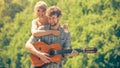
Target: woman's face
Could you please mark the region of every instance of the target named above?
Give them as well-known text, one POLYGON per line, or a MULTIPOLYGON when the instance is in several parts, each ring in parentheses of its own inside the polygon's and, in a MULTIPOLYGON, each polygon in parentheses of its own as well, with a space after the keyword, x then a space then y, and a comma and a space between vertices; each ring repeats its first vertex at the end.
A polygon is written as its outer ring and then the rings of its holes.
POLYGON ((36 7, 35 12, 38 17, 44 17, 45 15, 46 10, 38 7, 36 7))

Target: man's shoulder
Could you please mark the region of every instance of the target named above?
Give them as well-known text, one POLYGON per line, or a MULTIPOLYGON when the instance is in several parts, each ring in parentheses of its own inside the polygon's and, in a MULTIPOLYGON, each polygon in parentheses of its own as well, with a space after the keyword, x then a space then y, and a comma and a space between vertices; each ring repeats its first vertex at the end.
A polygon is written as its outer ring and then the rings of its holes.
POLYGON ((70 33, 68 29, 64 29, 61 25, 59 30, 65 33, 70 33))

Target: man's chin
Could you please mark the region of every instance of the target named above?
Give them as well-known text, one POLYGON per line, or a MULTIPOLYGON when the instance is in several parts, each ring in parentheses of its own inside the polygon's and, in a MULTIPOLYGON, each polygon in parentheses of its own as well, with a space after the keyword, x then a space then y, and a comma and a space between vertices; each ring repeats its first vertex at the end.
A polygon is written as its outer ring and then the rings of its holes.
POLYGON ((55 27, 57 25, 50 25, 51 27, 55 27))

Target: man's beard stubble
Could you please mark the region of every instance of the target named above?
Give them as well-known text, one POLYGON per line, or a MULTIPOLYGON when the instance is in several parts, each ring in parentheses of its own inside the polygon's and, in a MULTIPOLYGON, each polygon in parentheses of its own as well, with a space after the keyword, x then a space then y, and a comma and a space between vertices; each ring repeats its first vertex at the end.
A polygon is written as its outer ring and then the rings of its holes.
POLYGON ((57 26, 58 23, 54 23, 50 24, 51 27, 53 27, 57 26))
POLYGON ((51 29, 56 30, 59 28, 59 23, 54 23, 50 24, 51 29))

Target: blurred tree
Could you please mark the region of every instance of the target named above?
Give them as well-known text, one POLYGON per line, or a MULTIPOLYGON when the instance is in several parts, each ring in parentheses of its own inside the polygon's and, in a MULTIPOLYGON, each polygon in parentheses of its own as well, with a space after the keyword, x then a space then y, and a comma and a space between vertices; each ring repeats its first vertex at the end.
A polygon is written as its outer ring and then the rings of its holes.
MULTIPOLYGON (((97 1, 91 0, 44 0, 48 5, 49 6, 56 5, 60 7, 62 11, 62 19, 59 21, 63 24, 68 22, 69 30, 71 33, 71 39, 73 47, 71 48, 79 48, 92 47, 96 47, 99 51, 95 54, 89 54, 81 53, 78 55, 74 57, 67 58, 64 63, 64 68, 119 68, 120 66, 120 59, 119 61, 120 55, 120 45, 119 47, 120 41, 120 24, 119 26, 120 18, 120 7, 119 9, 120 4, 120 0, 95 0, 97 1)), ((30 65, 29 55, 26 49, 25 48, 25 44, 31 34, 31 21, 36 17, 34 16, 33 15, 33 11, 34 5, 40 0, 0 0, 0 48, 2 49, 0 52, 0 66, 3 67, 11 63, 11 68, 21 68, 29 68, 31 64, 30 65)))

